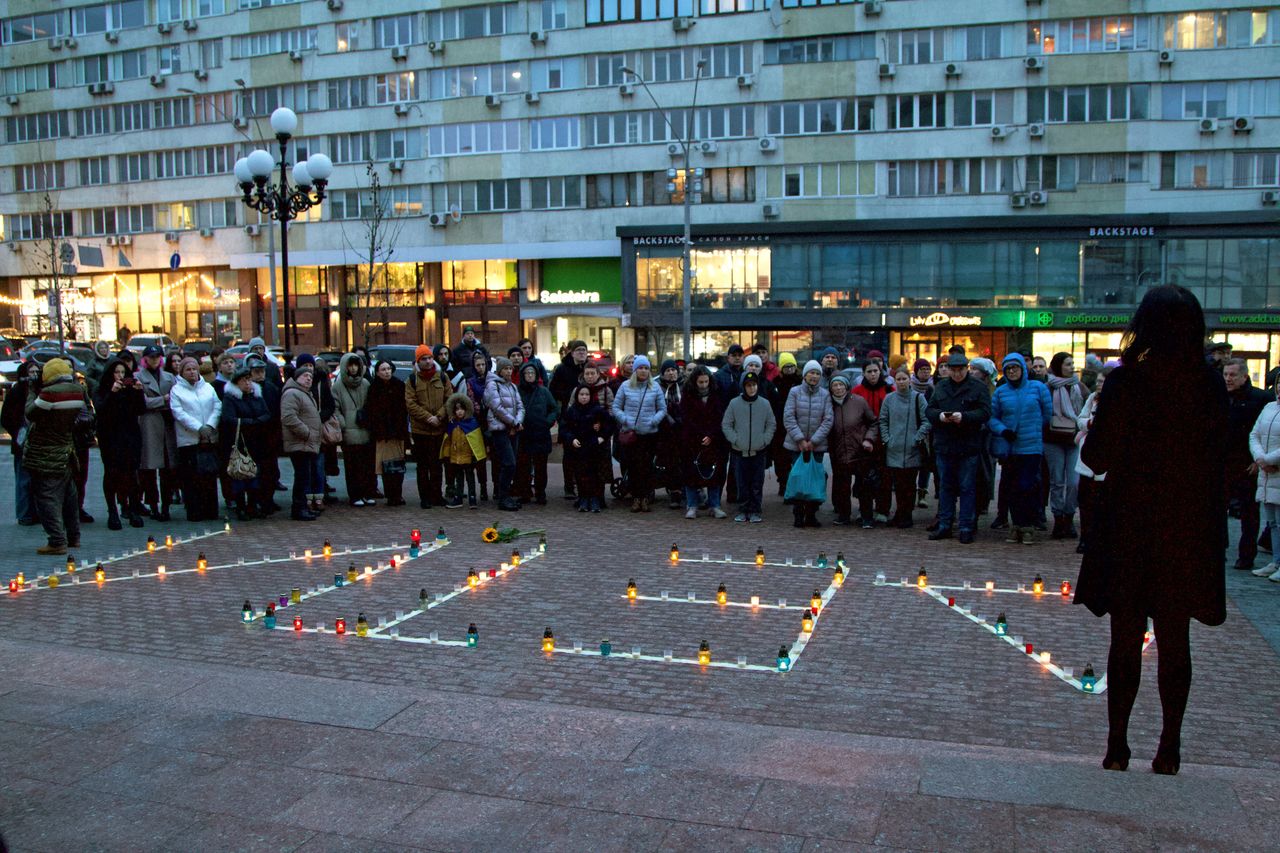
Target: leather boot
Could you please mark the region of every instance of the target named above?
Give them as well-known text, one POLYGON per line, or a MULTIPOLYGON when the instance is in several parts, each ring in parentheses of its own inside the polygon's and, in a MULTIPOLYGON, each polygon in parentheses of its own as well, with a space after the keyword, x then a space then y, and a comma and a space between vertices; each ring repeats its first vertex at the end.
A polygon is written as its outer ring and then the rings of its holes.
POLYGON ((1050 536, 1051 539, 1058 540, 1065 538, 1065 517, 1058 515, 1054 515, 1054 526, 1050 536))
POLYGON ((1075 525, 1073 516, 1063 516, 1063 538, 1074 540, 1079 538, 1079 533, 1075 525))

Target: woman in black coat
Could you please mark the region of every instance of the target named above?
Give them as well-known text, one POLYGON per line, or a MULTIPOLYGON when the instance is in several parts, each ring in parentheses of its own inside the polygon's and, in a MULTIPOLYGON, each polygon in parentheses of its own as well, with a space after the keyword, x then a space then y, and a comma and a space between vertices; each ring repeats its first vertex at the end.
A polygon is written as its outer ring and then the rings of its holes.
POLYGON ((405 383, 394 375, 394 364, 384 359, 378 362, 372 375, 365 405, 365 425, 375 443, 375 468, 382 476, 383 488, 389 507, 405 505, 402 494, 405 471, 405 445, 409 441, 408 414, 405 398, 405 383))
POLYGON ((706 489, 706 499, 711 515, 719 520, 727 515, 721 507, 721 491, 725 483, 728 454, 728 445, 721 426, 724 414, 724 404, 714 385, 713 378, 706 368, 700 365, 694 368, 685 384, 681 398, 679 444, 685 490, 686 518, 696 518, 702 489, 706 489))
POLYGON ((232 497, 237 518, 242 521, 252 517, 265 517, 274 492, 274 484, 266 474, 271 451, 269 426, 273 417, 260 387, 252 381, 248 367, 240 367, 225 384, 219 425, 220 457, 222 468, 226 469, 232 450, 236 445, 238 430, 240 443, 258 467, 258 476, 248 480, 231 480, 232 497))
POLYGON ((126 515, 132 528, 142 527, 142 495, 137 473, 140 467, 142 442, 137 418, 145 412, 144 394, 126 363, 119 358, 112 358, 106 364, 94 398, 97 438, 103 469, 102 487, 108 508, 108 529, 122 530, 121 515, 126 515))
POLYGON ((1194 295, 1180 286, 1168 285, 1148 291, 1126 332, 1121 366, 1112 371, 1100 395, 1094 420, 1082 450, 1082 459, 1098 476, 1106 474, 1096 512, 1096 530, 1087 543, 1075 599, 1097 615, 1111 614, 1111 644, 1107 670, 1109 733, 1105 769, 1126 770, 1130 754, 1126 730, 1141 676, 1143 635, 1151 618, 1158 647, 1158 681, 1164 725, 1152 768, 1155 773, 1176 774, 1180 764, 1180 730, 1190 687, 1189 619, 1211 626, 1225 621, 1224 553, 1227 540, 1223 452, 1228 403, 1222 375, 1203 364, 1204 314, 1194 295))

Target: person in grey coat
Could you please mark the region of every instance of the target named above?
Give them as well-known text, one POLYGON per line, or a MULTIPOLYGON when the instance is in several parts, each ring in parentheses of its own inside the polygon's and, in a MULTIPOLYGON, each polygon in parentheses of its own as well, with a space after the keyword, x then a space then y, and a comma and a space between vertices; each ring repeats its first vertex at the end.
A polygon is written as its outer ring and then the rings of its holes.
POLYGON ((144 394, 145 413, 137 417, 142 444, 139 480, 152 518, 158 521, 170 521, 169 506, 177 485, 177 440, 169 399, 176 377, 163 369, 164 353, 160 346, 150 345, 143 351, 140 369, 134 374, 144 394))
POLYGON ((895 377, 895 390, 886 396, 881 406, 878 424, 879 434, 886 451, 886 470, 891 480, 894 494, 895 512, 890 524, 895 527, 905 529, 911 527, 915 484, 923 459, 922 447, 931 428, 926 415, 927 400, 924 395, 911 386, 911 371, 904 365, 898 367, 895 377))
POLYGON ((508 358, 497 358, 494 372, 487 375, 483 399, 487 414, 487 428, 494 459, 499 468, 495 484, 495 496, 500 510, 513 511, 520 509, 520 502, 512 495, 512 489, 518 451, 519 433, 523 428, 525 410, 517 387, 514 383, 514 367, 508 358))
POLYGON ((721 422, 721 428, 730 446, 730 454, 741 501, 740 511, 734 518, 735 522, 762 523, 762 492, 768 453, 776 427, 776 422, 770 403, 759 396, 760 378, 755 372, 746 372, 742 379, 742 394, 730 401, 721 422))
POLYGON ((365 408, 370 386, 365 374, 367 367, 359 354, 351 352, 343 355, 340 360, 337 380, 333 384, 332 391, 338 419, 342 429, 342 449, 348 499, 352 506, 359 507, 376 505, 376 474, 374 470, 374 447, 365 419, 365 408))
POLYGON ((651 378, 651 365, 646 355, 636 355, 633 360, 631 376, 619 385, 610 409, 618 426, 618 439, 632 499, 632 512, 651 512, 653 465, 659 428, 667 416, 665 395, 658 383, 651 378))
MULTIPOLYGON (((783 425, 786 432, 784 447, 793 453, 793 460, 811 453, 820 464, 827 449, 827 439, 834 420, 830 394, 821 384, 823 377, 823 368, 817 361, 811 360, 806 363, 802 375, 804 380, 790 391, 783 412, 783 425)), ((794 501, 793 505, 794 527, 821 527, 815 516, 821 501, 794 501)))

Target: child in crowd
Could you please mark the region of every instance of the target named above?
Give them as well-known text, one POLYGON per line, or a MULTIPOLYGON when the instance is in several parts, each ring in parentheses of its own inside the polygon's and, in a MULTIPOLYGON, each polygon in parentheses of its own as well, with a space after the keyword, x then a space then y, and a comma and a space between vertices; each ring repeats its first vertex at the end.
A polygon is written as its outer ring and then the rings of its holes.
POLYGON ((470 509, 477 510, 476 483, 476 468, 486 457, 483 434, 475 417, 473 405, 466 393, 454 393, 447 399, 446 408, 449 418, 440 456, 445 461, 449 490, 448 508, 460 508, 463 504, 462 500, 464 479, 470 509))

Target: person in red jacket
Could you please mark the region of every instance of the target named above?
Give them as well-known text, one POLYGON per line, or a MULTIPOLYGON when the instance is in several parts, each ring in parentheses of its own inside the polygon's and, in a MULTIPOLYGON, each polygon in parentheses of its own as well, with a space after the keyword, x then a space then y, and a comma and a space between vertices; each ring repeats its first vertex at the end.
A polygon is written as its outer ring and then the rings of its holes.
MULTIPOLYGON (((883 368, 878 360, 870 359, 864 364, 861 382, 852 389, 851 393, 866 401, 873 415, 878 419, 882 404, 891 390, 885 378, 883 368)), ((885 471, 884 448, 879 443, 867 464, 870 470, 869 479, 874 485, 875 522, 887 525, 892 493, 892 485, 885 471)))

